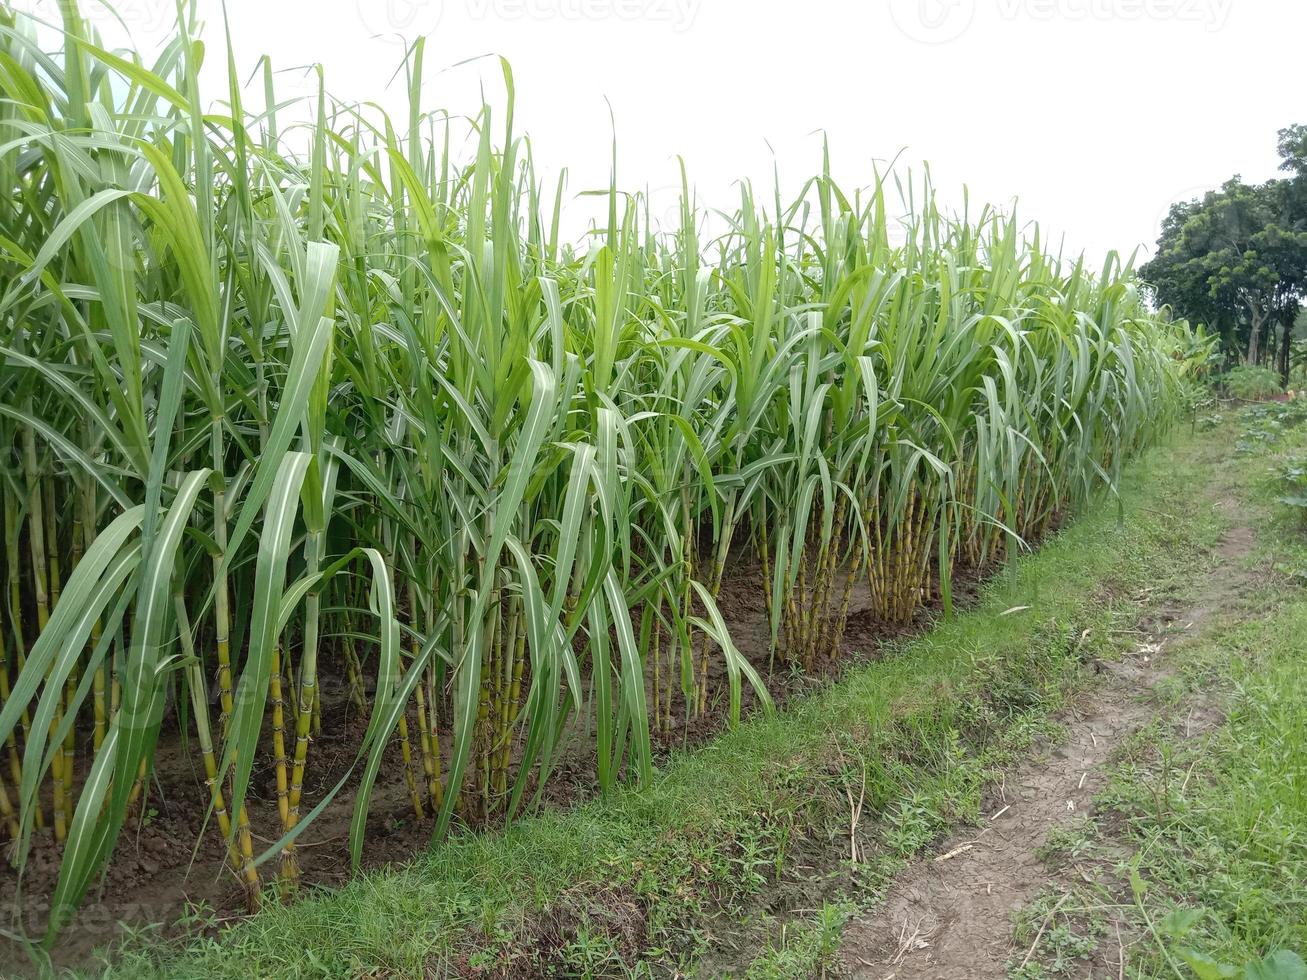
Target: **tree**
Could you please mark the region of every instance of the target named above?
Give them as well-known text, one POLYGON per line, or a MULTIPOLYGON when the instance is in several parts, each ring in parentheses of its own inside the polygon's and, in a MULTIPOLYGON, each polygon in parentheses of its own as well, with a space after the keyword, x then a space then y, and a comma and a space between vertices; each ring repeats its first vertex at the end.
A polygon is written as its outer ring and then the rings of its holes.
POLYGON ((1226 347, 1242 351, 1248 364, 1258 364, 1276 354, 1276 363, 1287 384, 1289 346, 1292 329, 1307 290, 1307 126, 1295 125, 1280 131, 1278 144, 1287 178, 1250 186, 1237 175, 1199 200, 1173 205, 1164 223, 1155 258, 1139 270, 1158 302, 1195 321, 1203 321, 1220 334, 1226 347), (1268 329, 1279 326, 1280 344, 1265 342, 1268 329))
POLYGON ((1307 125, 1295 124, 1279 131, 1277 147, 1282 159, 1280 169, 1291 173, 1298 177, 1307 176, 1307 125))

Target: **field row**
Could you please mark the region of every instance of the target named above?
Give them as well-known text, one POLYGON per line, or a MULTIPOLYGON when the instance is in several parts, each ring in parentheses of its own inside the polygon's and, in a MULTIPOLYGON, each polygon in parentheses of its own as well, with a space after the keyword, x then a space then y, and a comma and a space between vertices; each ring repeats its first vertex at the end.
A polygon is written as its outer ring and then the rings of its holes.
POLYGON ((297 837, 337 799, 351 799, 350 856, 362 860, 371 800, 393 785, 434 834, 515 815, 543 793, 557 770, 587 770, 601 791, 651 778, 655 746, 718 713, 737 723, 747 702, 767 708, 770 677, 818 670, 840 657, 851 610, 891 632, 933 602, 949 610, 955 581, 1001 562, 1116 481, 1122 463, 1168 428, 1207 349, 1204 339, 1146 308, 1116 256, 1097 269, 1055 258, 1009 214, 943 215, 928 185, 904 190, 890 177, 848 194, 821 168, 793 199, 759 200, 750 187, 710 237, 687 180, 677 227, 651 224, 643 196, 607 190, 607 218, 578 246, 559 240, 565 185, 544 189, 513 121, 513 80, 505 64, 503 105, 483 105, 466 127, 421 107, 423 42, 406 59, 412 107, 403 121, 319 94, 313 107, 279 105, 270 63, 253 109, 234 74, 218 109, 198 89, 202 47, 188 22, 152 65, 101 49, 68 6, 63 52, 46 53, 30 20, 0 13, 0 178, 11 191, 0 208, 0 443, 17 448, 2 464, 6 599, 0 612, 0 810, 20 872, 33 853, 59 856, 47 937, 66 922, 154 787, 169 779, 201 788, 189 826, 209 837, 255 907, 271 879, 287 894, 298 881, 297 837), (762 642, 745 642, 722 585, 749 580, 761 602, 762 642), (463 161, 450 148, 465 134, 474 150, 463 161))

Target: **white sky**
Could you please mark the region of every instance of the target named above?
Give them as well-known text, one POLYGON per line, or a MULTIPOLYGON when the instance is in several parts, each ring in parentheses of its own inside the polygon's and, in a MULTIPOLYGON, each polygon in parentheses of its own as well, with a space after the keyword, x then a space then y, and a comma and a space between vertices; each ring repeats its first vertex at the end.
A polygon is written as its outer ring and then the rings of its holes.
MULTIPOLYGON (((1302 73, 1307 4, 1289 0, 518 0, 226 0, 238 62, 246 72, 264 52, 280 67, 322 63, 330 92, 347 101, 378 100, 402 118, 406 99, 402 79, 389 83, 403 48, 396 35, 430 34, 425 105, 461 114, 477 109, 481 85, 496 103, 503 99, 498 65, 490 58, 437 73, 437 69, 492 51, 512 61, 518 89, 517 127, 530 135, 542 171, 568 166, 571 192, 607 186, 611 137, 605 95, 616 113, 621 187, 652 190, 661 207, 675 204, 676 154, 684 155, 703 204, 734 206, 734 180, 748 175, 769 200, 773 152, 788 190, 820 167, 820 129, 830 136, 835 174, 847 190, 870 182, 872 162, 900 155, 900 173, 927 160, 946 203, 959 201, 965 183, 974 201, 1019 202, 1018 213, 1091 255, 1152 245, 1170 202, 1196 196, 1236 172, 1253 181, 1276 175, 1276 130, 1307 119, 1302 73)), ((145 48, 171 30, 173 0, 118 0, 116 7, 145 48)), ((213 72, 206 96, 224 98, 220 0, 200 0, 213 72)), ((287 73, 278 89, 310 88, 301 74, 287 73)), ((17 0, 16 6, 50 11, 56 0, 17 0)), ((577 214, 594 212, 593 198, 568 205, 577 214)), ((93 0, 81 0, 85 11, 99 21, 93 0)))

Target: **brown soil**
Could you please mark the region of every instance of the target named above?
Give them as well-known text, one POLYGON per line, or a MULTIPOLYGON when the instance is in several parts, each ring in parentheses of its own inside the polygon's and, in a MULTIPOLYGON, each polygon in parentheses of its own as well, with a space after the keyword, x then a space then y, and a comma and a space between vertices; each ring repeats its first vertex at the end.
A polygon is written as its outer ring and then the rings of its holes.
MULTIPOLYGON (((124 828, 107 871, 88 894, 74 922, 62 931, 52 955, 55 967, 86 966, 95 950, 110 946, 129 929, 147 929, 161 938, 217 929, 247 915, 244 894, 230 870, 215 828, 204 824, 209 802, 197 749, 178 734, 175 718, 161 736, 147 796, 136 817, 124 828)), ((717 601, 738 648, 767 682, 773 701, 779 705, 827 683, 852 666, 878 656, 884 644, 926 628, 939 611, 936 603, 920 609, 910 624, 889 625, 874 618, 865 578, 855 581, 841 656, 821 656, 809 674, 770 661, 770 631, 756 563, 733 560, 717 601)), ((0 860, 0 977, 34 969, 23 946, 7 937, 41 937, 62 856, 48 829, 36 832, 22 882, 6 861, 0 860)), ((429 846, 434 823, 430 811, 418 821, 409 801, 398 743, 393 737, 372 798, 362 864, 367 870, 405 861, 429 846)), ((315 805, 349 770, 366 723, 352 706, 343 687, 343 663, 322 672, 323 725, 312 743, 305 780, 305 810, 315 805)), ((339 887, 350 878, 348 836, 359 770, 299 838, 296 849, 302 887, 339 887)), ((711 697, 707 715, 686 721, 678 682, 673 703, 671 731, 655 734, 655 761, 676 750, 704 742, 724 729, 728 702, 726 672, 722 657, 712 652, 709 663, 711 697)), ((596 789, 592 745, 578 724, 541 796, 544 806, 569 806, 592 796, 596 789)), ((253 775, 247 802, 258 854, 279 837, 276 788, 271 760, 261 759, 253 775)), ((955 572, 954 603, 963 607, 974 598, 981 576, 973 570, 955 572)), ((91 749, 81 732, 77 756, 78 783, 85 777, 91 749)), ((741 704, 745 715, 757 707, 757 698, 745 683, 741 704)), ((272 860, 262 868, 265 882, 276 877, 272 860)), ((410 730, 416 733, 416 715, 410 715, 410 730)))
MULTIPOLYGON (((1170 673, 1165 651, 1181 638, 1196 634, 1208 620, 1231 611, 1254 586, 1254 573, 1245 566, 1255 538, 1251 526, 1240 525, 1227 532, 1218 546, 1215 565, 1186 588, 1183 602, 1165 606, 1149 618, 1136 650, 1118 663, 1101 665, 1106 679, 1062 719, 1066 732, 1065 742, 1014 770, 988 795, 984 827, 964 829, 912 863, 895 881, 878 912, 847 924, 841 953, 842 967, 852 976, 882 980, 1004 978, 1028 951, 1016 948, 1012 938, 1012 916, 1050 884, 1055 873, 1037 854, 1051 831, 1094 815, 1093 797, 1106 783, 1108 758, 1121 742, 1149 722, 1157 710, 1149 701, 1150 690, 1170 673)), ((1213 719, 1192 718, 1187 730, 1195 734, 1213 719)), ((1233 502, 1222 500, 1217 506, 1232 514, 1233 502)))
MULTIPOLYGON (((177 921, 193 910, 204 909, 206 928, 225 924, 245 913, 245 896, 231 873, 215 827, 205 824, 208 801, 198 752, 175 735, 161 738, 149 791, 135 818, 123 830, 108 869, 88 894, 74 923, 61 932, 52 958, 56 966, 84 965, 94 951, 124 934, 124 927, 152 929, 157 935, 175 935, 198 926, 177 921)), ((0 864, 0 929, 15 935, 41 936, 62 857, 48 830, 36 832, 22 883, 8 863, 0 864)), ((378 782, 368 820, 364 867, 375 867, 412 856, 430 839, 430 822, 415 821, 402 780, 395 784, 378 782)), ((296 843, 303 883, 337 887, 350 877, 347 842, 353 795, 359 773, 296 843)), ((326 709, 321 736, 315 738, 305 781, 305 797, 310 806, 328 792, 350 767, 363 724, 344 700, 326 709)), ((276 840, 277 802, 272 767, 267 765, 254 771, 247 805, 254 829, 256 854, 276 840)), ((9 976, 31 966, 21 944, 0 940, 0 976, 9 976)), ((389 747, 386 762, 391 772, 402 772, 398 746, 389 747)), ((79 746, 80 761, 85 762, 90 746, 79 746)), ((271 864, 263 866, 265 878, 275 874, 271 864)))

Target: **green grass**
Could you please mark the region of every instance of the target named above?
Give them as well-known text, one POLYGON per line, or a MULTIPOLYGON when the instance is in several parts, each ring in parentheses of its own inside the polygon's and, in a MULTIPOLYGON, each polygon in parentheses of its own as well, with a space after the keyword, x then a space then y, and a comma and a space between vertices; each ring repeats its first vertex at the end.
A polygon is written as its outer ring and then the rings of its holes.
POLYGON ((1141 978, 1240 977, 1283 980, 1303 976, 1286 956, 1307 953, 1307 792, 1302 761, 1307 758, 1307 680, 1302 671, 1302 638, 1307 628, 1307 600, 1299 596, 1258 618, 1227 624, 1181 652, 1187 662, 1182 692, 1171 708, 1132 739, 1108 789, 1100 796, 1096 821, 1050 838, 1040 856, 1056 865, 1084 858, 1116 862, 1093 885, 1049 889, 1017 915, 1015 935, 1019 947, 1031 945, 1042 922, 1050 922, 1030 963, 1012 976, 1026 978, 1082 975, 1085 959, 1103 947, 1112 963, 1119 955, 1113 922, 1126 938, 1128 976, 1141 978), (1196 690, 1219 703, 1229 716, 1210 735, 1184 738, 1184 726, 1196 690))
POLYGON ((1028 946, 1043 920, 1053 922, 1021 977, 1071 976, 1084 969, 1080 957, 1107 943, 1111 960, 1119 955, 1112 922, 1125 934, 1127 975, 1140 978, 1245 977, 1266 980, 1307 976, 1295 957, 1307 951, 1307 673, 1303 669, 1303 638, 1307 633, 1307 599, 1299 570, 1307 568, 1307 540, 1296 512, 1279 501, 1284 460, 1297 457, 1307 440, 1307 426, 1284 406, 1242 412, 1238 465, 1231 465, 1244 518, 1256 522, 1260 538, 1249 560, 1254 587, 1208 629, 1170 651, 1178 673, 1154 692, 1162 704, 1158 717, 1124 746, 1094 821, 1050 836, 1040 856, 1056 865, 1084 858, 1101 873, 1093 885, 1049 889, 1017 915, 1016 940, 1028 946), (1218 722, 1209 732, 1193 734, 1187 730, 1194 712, 1218 722))
POLYGON ((1140 910, 1157 924, 1165 944, 1148 950, 1140 966, 1146 975, 1172 976, 1169 960, 1186 958, 1185 951, 1241 967, 1282 949, 1307 954, 1307 675, 1303 670, 1303 638, 1307 633, 1307 601, 1299 598, 1264 619, 1242 623, 1218 637, 1220 648, 1234 655, 1227 670, 1229 720, 1209 738, 1159 748, 1160 763, 1150 770, 1125 773, 1115 788, 1117 809, 1129 819, 1130 834, 1138 849, 1137 868, 1142 890, 1138 898, 1140 910))
POLYGON ((851 902, 825 903, 812 921, 800 923, 793 928, 781 931, 776 943, 766 949, 751 963, 745 976, 761 980, 799 980, 824 975, 824 971, 833 966, 839 949, 843 926, 857 909, 851 902))
MULTIPOLYGON (((371 971, 397 977, 492 970, 626 975, 647 972, 646 961, 691 968, 713 947, 712 923, 757 921, 749 903, 792 866, 805 840, 846 838, 852 759, 866 761, 866 819, 875 821, 866 875, 880 884, 901 859, 957 822, 976 817, 980 790, 1031 738, 1049 733, 1047 717, 1058 708, 1087 656, 1111 652, 1111 632, 1139 616, 1138 590, 1181 575, 1207 552, 1221 533, 1221 519, 1207 506, 1177 508, 1219 470, 1212 441, 1185 439, 1127 468, 1119 502, 1105 499, 1041 549, 989 583, 978 605, 782 713, 752 718, 711 745, 671 759, 645 791, 620 789, 607 799, 526 820, 499 834, 461 837, 403 868, 368 874, 339 891, 275 909, 158 962, 160 950, 129 949, 108 974, 121 977, 352 976, 371 971)), ((779 963, 802 955, 793 942, 761 955, 779 963)))

